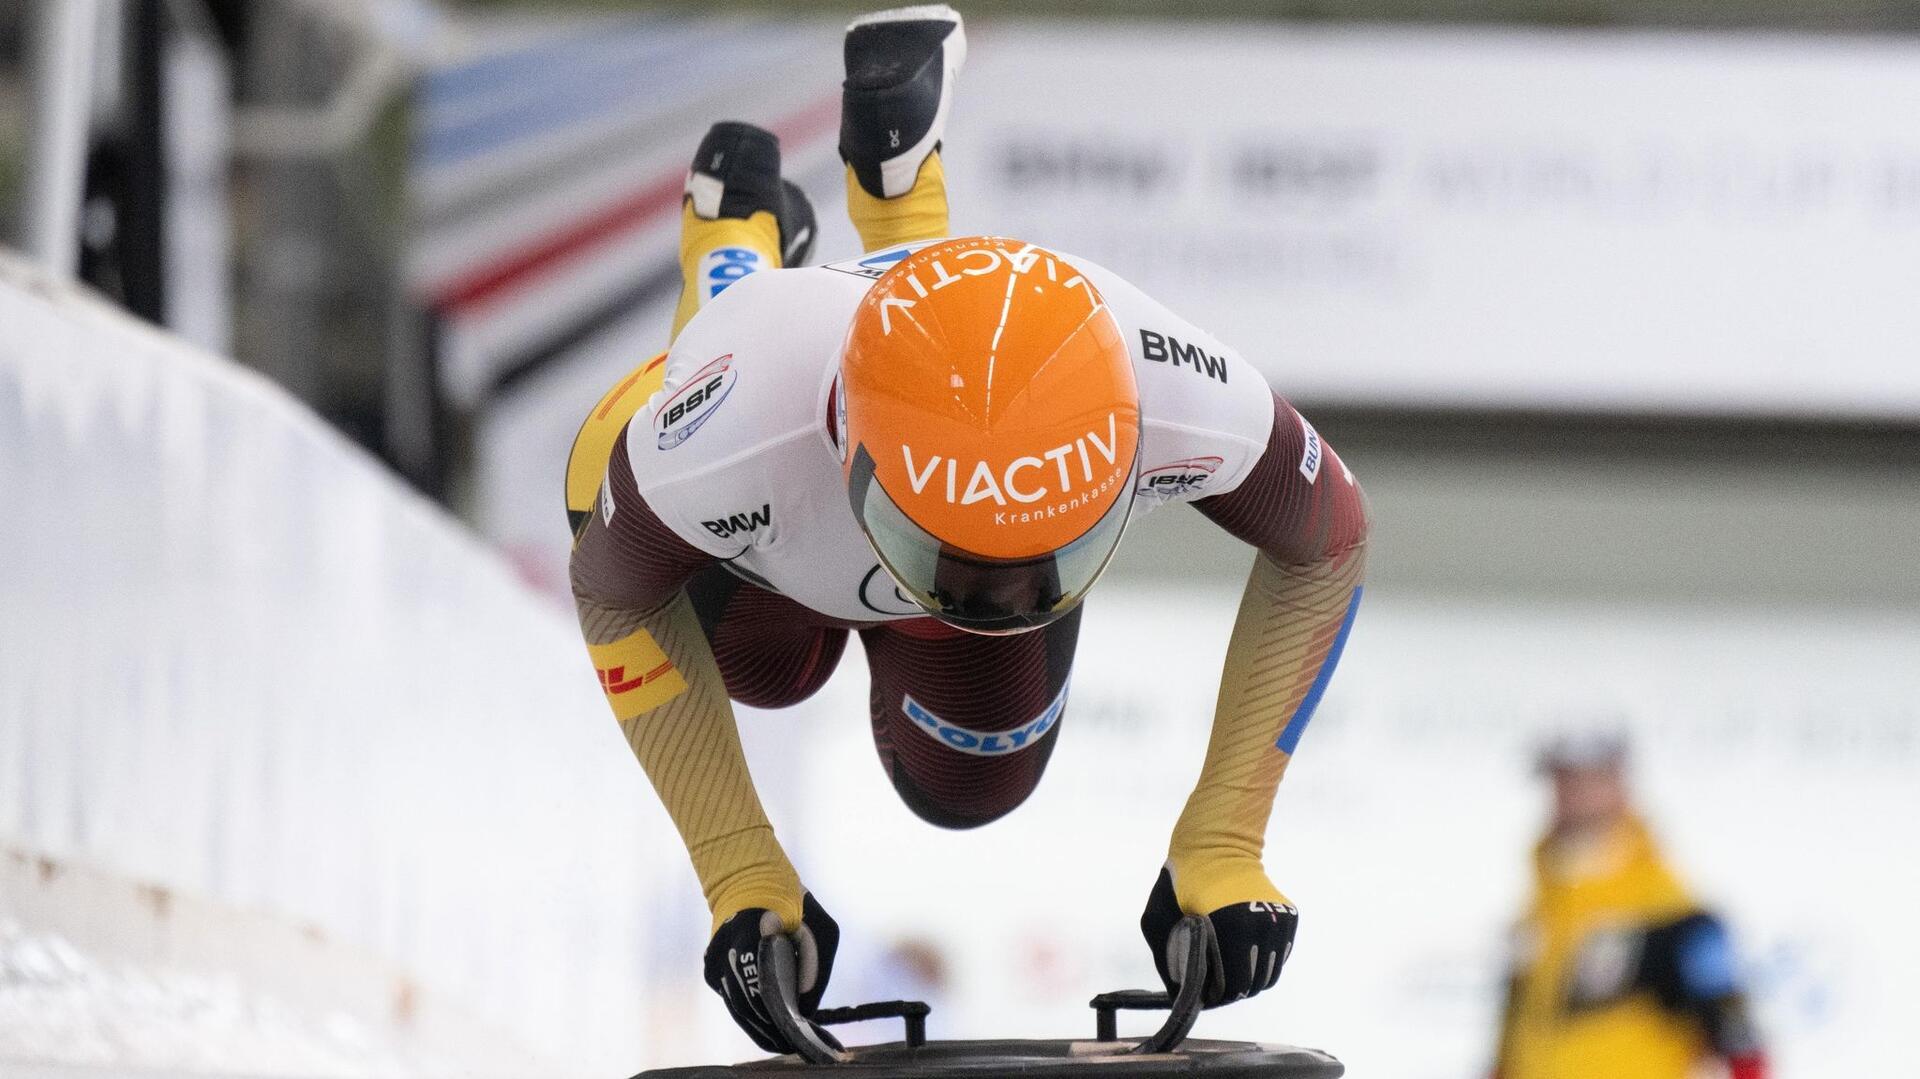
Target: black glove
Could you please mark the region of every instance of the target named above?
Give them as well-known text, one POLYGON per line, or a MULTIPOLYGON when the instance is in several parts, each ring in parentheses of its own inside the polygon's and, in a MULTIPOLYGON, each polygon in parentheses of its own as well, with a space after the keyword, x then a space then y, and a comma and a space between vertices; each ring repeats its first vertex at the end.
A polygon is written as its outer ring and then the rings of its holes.
MULTIPOLYGON (((1291 950, 1298 922, 1298 911, 1290 904, 1254 901, 1221 907, 1207 914, 1214 931, 1208 966, 1209 976, 1202 1003, 1208 1008, 1245 999, 1273 986, 1291 950)), ((1172 933, 1185 915, 1178 904, 1170 872, 1163 867, 1150 896, 1140 924, 1160 976, 1170 995, 1179 989, 1174 975, 1185 968, 1185 936, 1172 933)))
MULTIPOLYGON (((735 1022, 762 1048, 775 1054, 794 1051, 777 1029, 761 997, 761 974, 758 964, 758 949, 762 936, 780 931, 779 915, 763 908, 746 908, 722 924, 711 940, 704 959, 704 981, 722 997, 735 1022)), ((799 1012, 810 1017, 818 1008, 831 973, 839 935, 838 925, 808 893, 803 898, 803 921, 800 929, 792 934, 799 973, 799 1012)))

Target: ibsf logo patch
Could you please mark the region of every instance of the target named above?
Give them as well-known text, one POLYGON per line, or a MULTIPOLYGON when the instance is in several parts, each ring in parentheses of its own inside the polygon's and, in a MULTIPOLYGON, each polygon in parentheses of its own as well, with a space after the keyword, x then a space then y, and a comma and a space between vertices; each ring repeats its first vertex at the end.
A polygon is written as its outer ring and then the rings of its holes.
POLYGON ((1032 720, 1012 730, 995 732, 980 732, 944 721, 908 695, 903 696, 902 711, 920 728, 949 747, 963 753, 979 756, 1000 756, 1018 752, 1036 743, 1054 727, 1063 711, 1068 688, 1064 683, 1059 692, 1043 712, 1032 720))
POLYGON ((765 267, 765 261, 758 252, 746 247, 722 247, 709 252, 701 261, 697 275, 699 300, 703 304, 714 298, 736 281, 765 267))
POLYGON ((1175 462, 1154 468, 1142 474, 1137 490, 1138 494, 1167 500, 1191 494, 1203 488, 1223 463, 1223 458, 1216 456, 1203 456, 1175 462))
POLYGON ((732 354, 727 354, 714 360, 691 375, 660 404, 655 415, 658 448, 669 451, 682 444, 702 427, 729 395, 739 376, 731 364, 732 354))

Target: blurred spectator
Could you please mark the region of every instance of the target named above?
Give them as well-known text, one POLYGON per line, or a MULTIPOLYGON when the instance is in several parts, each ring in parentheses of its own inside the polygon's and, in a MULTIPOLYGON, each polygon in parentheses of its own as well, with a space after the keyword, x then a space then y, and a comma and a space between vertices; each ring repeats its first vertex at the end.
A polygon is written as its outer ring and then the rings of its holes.
POLYGON ((1589 731, 1553 739, 1542 749, 1538 768, 1553 784, 1553 819, 1535 851, 1535 896, 1516 930, 1513 964, 1499 1042, 1496 1079, 1686 1079, 1704 1065, 1719 1061, 1734 1079, 1764 1079, 1768 1068, 1734 967, 1734 949, 1726 927, 1688 895, 1634 808, 1626 779, 1627 741, 1612 731, 1589 731))

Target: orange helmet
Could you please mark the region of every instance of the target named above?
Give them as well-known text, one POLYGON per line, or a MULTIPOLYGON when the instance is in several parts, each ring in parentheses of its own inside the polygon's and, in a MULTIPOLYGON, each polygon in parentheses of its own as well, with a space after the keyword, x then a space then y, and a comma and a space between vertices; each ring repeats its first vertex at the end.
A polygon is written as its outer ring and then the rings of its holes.
POLYGON ((841 442, 852 509, 883 564, 904 593, 938 619, 977 633, 1012 633, 1043 626, 1075 608, 1113 555, 1134 498, 1141 414, 1131 361, 1117 324, 1090 280, 1053 253, 1006 238, 976 237, 943 241, 912 253, 879 278, 855 312, 840 368, 841 442))

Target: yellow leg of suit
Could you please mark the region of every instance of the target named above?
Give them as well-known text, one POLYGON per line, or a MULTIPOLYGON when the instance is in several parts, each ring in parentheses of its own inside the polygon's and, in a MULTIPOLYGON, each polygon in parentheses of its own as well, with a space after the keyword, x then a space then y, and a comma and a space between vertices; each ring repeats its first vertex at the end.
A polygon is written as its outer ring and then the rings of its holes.
POLYGON ((724 248, 742 248, 755 252, 769 269, 782 266, 779 227, 773 213, 762 210, 745 219, 731 218, 708 219, 697 216, 689 205, 683 207, 679 260, 683 285, 672 328, 672 337, 676 337, 705 301, 711 298, 713 283, 700 279, 709 255, 724 248))
POLYGON ((891 199, 875 198, 862 188, 850 167, 845 174, 848 211, 867 252, 902 243, 942 238, 950 234, 948 203, 944 172, 939 153, 935 152, 921 165, 914 187, 905 194, 891 199))

